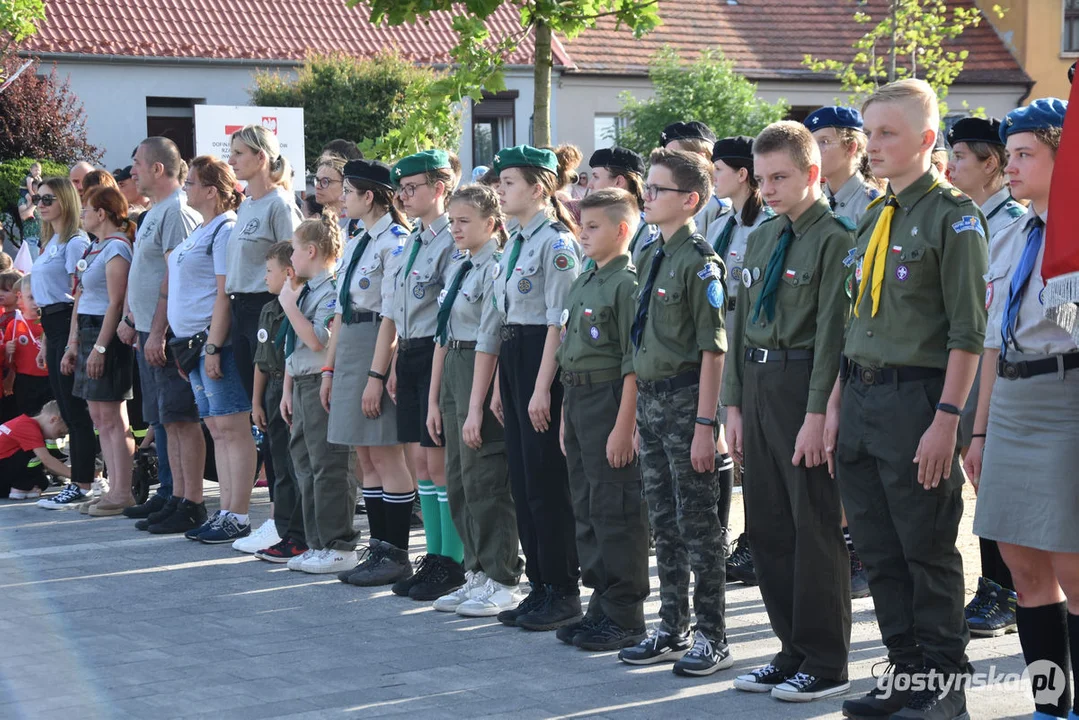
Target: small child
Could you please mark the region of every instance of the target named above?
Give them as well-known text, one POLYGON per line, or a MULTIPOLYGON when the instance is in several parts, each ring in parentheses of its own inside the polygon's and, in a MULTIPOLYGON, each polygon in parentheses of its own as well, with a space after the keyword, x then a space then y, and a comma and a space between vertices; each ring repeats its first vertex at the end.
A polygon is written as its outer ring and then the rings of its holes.
POLYGON ((596 266, 576 279, 565 301, 562 315, 564 338, 557 355, 565 388, 562 429, 576 524, 576 540, 584 584, 594 589, 583 620, 559 629, 557 635, 561 641, 589 651, 621 650, 645 639, 644 600, 649 596, 648 547, 649 532, 640 474, 632 458, 637 390, 630 331, 636 309, 633 297, 638 281, 627 249, 640 221, 637 199, 624 189, 608 188, 593 192, 581 201, 581 246, 596 266))
POLYGON ((24 179, 24 186, 29 193, 33 194, 36 190, 36 186, 41 184, 42 178, 42 168, 39 162, 35 162, 29 167, 28 174, 24 179))
POLYGON ((40 498, 40 490, 47 486, 43 468, 61 477, 71 478, 70 466, 64 464, 50 454, 45 442, 65 436, 68 431, 55 401, 49 401, 36 416, 20 415, 0 425, 0 496, 19 500, 40 498))
POLYGON ((296 474, 308 550, 288 561, 288 568, 316 574, 336 573, 351 569, 357 564, 353 521, 357 488, 349 467, 350 451, 348 447, 328 443, 329 415, 320 398, 322 372, 333 372, 326 367, 326 352, 337 299, 336 285, 333 271, 342 250, 341 233, 336 216, 326 210, 318 219, 306 220, 297 227, 292 242, 292 263, 296 273, 309 279, 300 290, 291 283, 283 285, 278 298, 289 322, 285 339, 286 372, 291 380, 292 392, 284 394, 280 406, 281 416, 292 425, 290 452, 296 474))
POLYGON ((5 325, 3 336, 5 351, 5 361, 14 378, 14 395, 18 414, 35 416, 53 396, 48 380, 47 368, 38 366, 37 359, 41 346, 42 329, 39 310, 31 291, 30 275, 26 275, 16 283, 15 288, 18 298, 18 310, 14 318, 5 325))
MULTIPOLYGON (((275 298, 265 305, 260 314, 254 363, 254 386, 252 402, 252 414, 255 424, 266 433, 274 474, 272 514, 280 542, 255 552, 255 557, 274 563, 284 563, 308 551, 304 532, 303 518, 295 472, 289 451, 290 427, 281 414, 281 403, 286 387, 291 395, 292 380, 285 373, 284 337, 285 313, 279 299, 275 298)), ((283 241, 273 244, 266 257, 266 280, 269 292, 279 296, 286 284, 294 291, 303 285, 292 266, 292 243, 283 241)))
MULTIPOLYGON (((0 328, 6 328, 16 317, 18 298, 17 284, 22 276, 18 271, 10 270, 0 271, 0 328)), ((19 414, 14 393, 15 369, 7 360, 6 351, 0 363, 0 373, 3 379, 2 385, 3 389, 0 401, 0 421, 11 419, 19 414)))

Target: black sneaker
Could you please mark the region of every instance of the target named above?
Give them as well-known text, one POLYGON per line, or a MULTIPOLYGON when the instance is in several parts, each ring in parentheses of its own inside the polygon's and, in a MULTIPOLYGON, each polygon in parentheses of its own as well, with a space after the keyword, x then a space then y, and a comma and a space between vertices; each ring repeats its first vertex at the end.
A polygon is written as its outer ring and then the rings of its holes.
POLYGON ((532 611, 540 606, 543 602, 547 593, 547 587, 543 585, 532 585, 529 593, 516 608, 502 611, 497 616, 498 621, 504 625, 511 627, 517 627, 517 621, 519 617, 532 611))
POLYGON ((520 615, 517 619, 517 626, 530 631, 549 631, 572 623, 582 618, 580 596, 576 593, 569 593, 553 586, 549 586, 543 602, 538 607, 527 613, 520 615))
POLYGON ((349 584, 366 587, 381 586, 397 583, 412 576, 413 568, 406 550, 397 547, 387 542, 374 540, 379 544, 372 546, 367 566, 362 569, 355 569, 348 577, 349 584))
POLYGON ((770 663, 764 666, 735 678, 734 685, 736 689, 748 692, 759 693, 769 692, 774 688, 791 678, 791 674, 782 670, 770 663))
POLYGON ((435 555, 435 565, 430 573, 420 581, 413 584, 409 590, 408 595, 412 600, 421 601, 433 601, 459 588, 465 584, 465 579, 463 566, 450 558, 442 555, 435 555))
POLYGON ((556 632, 556 638, 566 644, 573 646, 575 637, 579 634, 593 629, 601 620, 603 616, 586 614, 581 621, 560 627, 556 632))
POLYGON ((263 549, 254 553, 254 556, 259 559, 276 564, 285 564, 294 558, 302 555, 309 549, 306 545, 290 537, 287 537, 269 548, 263 549))
POLYGON ((979 578, 979 593, 982 599, 974 614, 966 619, 970 634, 979 637, 996 637, 1009 633, 1017 632, 1016 606, 1017 596, 1015 592, 1006 589, 994 582, 985 578, 979 578))
POLYGON ((83 491, 76 483, 68 483, 58 494, 52 497, 38 500, 36 506, 46 509, 60 509, 75 508, 92 498, 88 491, 83 491))
POLYGON ((426 579, 426 576, 434 570, 437 556, 433 554, 426 554, 418 558, 414 563, 415 569, 413 573, 397 582, 392 586, 391 591, 398 596, 408 597, 412 586, 426 579))
POLYGON ((206 544, 219 544, 230 543, 240 538, 250 535, 251 527, 249 522, 241 524, 231 512, 227 517, 221 518, 219 523, 199 536, 199 541, 206 544))
POLYGON ((688 634, 682 635, 670 633, 661 629, 656 629, 649 632, 645 639, 640 642, 635 646, 621 650, 618 657, 623 662, 633 665, 649 665, 664 662, 671 662, 681 659, 692 647, 688 634))
POLYGON ((164 508, 169 499, 159 494, 155 494, 144 503, 123 509, 123 515, 132 519, 141 519, 148 518, 151 514, 159 511, 164 508))
POLYGON ((864 598, 869 596, 870 592, 867 575, 863 564, 858 555, 856 549, 849 552, 850 561, 851 581, 851 595, 852 599, 864 598))
POLYGON ((197 527, 187 531, 183 534, 185 538, 193 541, 197 541, 202 533, 211 529, 218 521, 221 517, 222 511, 218 509, 212 516, 208 517, 204 523, 197 527))
POLYGON ((151 525, 158 524, 162 522, 176 510, 182 498, 173 496, 168 499, 162 509, 149 515, 149 516, 136 522, 134 526, 137 530, 147 531, 151 525))
POLYGON ((150 525, 148 531, 152 534, 168 534, 183 533, 199 527, 205 523, 207 518, 207 512, 204 503, 194 503, 185 499, 178 506, 175 512, 160 523, 150 525))
POLYGON ((606 651, 619 650, 636 645, 646 637, 646 630, 643 626, 635 628, 626 628, 621 626, 609 617, 604 616, 592 629, 586 629, 575 636, 573 644, 580 649, 590 651, 606 651))
POLYGON ((965 692, 962 688, 943 691, 929 688, 911 693, 906 705, 891 716, 891 720, 969 720, 970 716, 966 709, 965 692))
POLYGON ((864 718, 888 718, 905 707, 913 693, 910 689, 912 677, 897 682, 896 675, 911 675, 922 671, 921 667, 907 664, 889 663, 884 673, 877 677, 877 684, 868 694, 860 698, 845 701, 842 706, 843 716, 857 720, 864 718))
POLYGON ((846 680, 834 680, 822 678, 799 672, 789 679, 772 689, 771 697, 788 702, 806 702, 842 694, 850 689, 850 682, 846 680))
POLYGON ((740 581, 747 585, 753 586, 757 584, 754 566, 748 539, 745 533, 742 533, 736 541, 734 550, 726 562, 726 576, 728 581, 740 581))
POLYGON ((982 605, 986 602, 988 595, 987 578, 983 577, 979 577, 977 589, 975 595, 972 599, 966 606, 964 610, 965 619, 968 620, 980 613, 982 605))
POLYGON ((686 676, 706 676, 734 665, 734 659, 726 643, 714 641, 698 630, 694 635, 693 646, 684 656, 675 662, 673 669, 674 674, 686 676))
POLYGON ((371 540, 369 546, 358 549, 358 562, 356 566, 348 570, 340 572, 337 576, 339 580, 344 583, 348 583, 349 576, 356 572, 364 569, 370 564, 373 553, 373 549, 378 540, 371 540))

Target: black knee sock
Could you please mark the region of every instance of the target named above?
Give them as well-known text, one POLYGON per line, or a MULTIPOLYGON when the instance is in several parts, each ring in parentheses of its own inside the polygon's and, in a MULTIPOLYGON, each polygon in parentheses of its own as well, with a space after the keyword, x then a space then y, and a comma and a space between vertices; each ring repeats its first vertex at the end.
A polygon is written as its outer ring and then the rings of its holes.
POLYGON ((998 545, 995 541, 979 538, 981 561, 981 572, 982 576, 999 584, 1007 590, 1014 590, 1014 584, 1009 570, 1000 553, 998 545))
POLYGON ((362 492, 368 518, 370 535, 372 539, 385 540, 386 528, 386 521, 383 498, 383 487, 363 487, 362 492))
POLYGON ((383 491, 383 502, 385 522, 384 537, 379 539, 383 540, 400 549, 408 550, 409 545, 410 525, 413 501, 416 495, 415 491, 409 491, 405 493, 392 493, 383 491))
POLYGON ((849 526, 843 526, 842 529, 843 536, 849 553, 853 553, 855 549, 849 530, 849 526))
POLYGON ((730 525, 730 511, 732 499, 734 479, 734 464, 729 454, 723 454, 718 457, 717 467, 719 483, 719 501, 717 505, 717 510, 721 526, 726 530, 730 525))
MULTIPOLYGON (((1071 688, 1066 688, 1064 695, 1070 695, 1069 691, 1073 688, 1079 687, 1079 678, 1076 677, 1076 673, 1079 672, 1079 615, 1069 613, 1067 618, 1068 634, 1070 652, 1071 672, 1073 683, 1071 688)), ((1077 696, 1072 707, 1073 711, 1079 715, 1079 696, 1077 696)), ((1065 668, 1065 673, 1068 673, 1069 668, 1065 668)), ((1061 604, 1066 606, 1066 602, 1061 604)))
POLYGON ((1066 602, 1030 608, 1021 606, 1017 608, 1018 631, 1025 662, 1028 666, 1035 661, 1044 660, 1052 661, 1064 670, 1065 677, 1056 681, 1065 683, 1065 688, 1056 705, 1036 704, 1036 710, 1058 718, 1066 716, 1072 703, 1070 683, 1068 628, 1074 622, 1075 633, 1079 634, 1079 618, 1068 615, 1066 602))

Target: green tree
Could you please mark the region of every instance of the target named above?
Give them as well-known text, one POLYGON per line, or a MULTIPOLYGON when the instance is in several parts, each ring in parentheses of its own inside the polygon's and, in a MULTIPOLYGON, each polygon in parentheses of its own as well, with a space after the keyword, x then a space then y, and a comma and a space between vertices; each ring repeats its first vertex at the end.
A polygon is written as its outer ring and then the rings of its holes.
POLYGON ((673 122, 691 119, 706 123, 719 138, 737 135, 755 135, 768 124, 783 119, 790 107, 783 99, 771 104, 758 98, 756 85, 735 71, 732 62, 726 59, 719 50, 704 50, 696 61, 688 65, 683 63, 675 49, 666 46, 652 58, 648 72, 656 94, 650 99, 641 101, 628 92, 621 94, 622 108, 619 115, 624 127, 611 139, 646 156, 656 145, 663 128, 673 122))
POLYGON ((459 113, 445 95, 440 95, 436 87, 444 77, 429 69, 415 66, 395 53, 387 51, 373 57, 360 59, 337 54, 308 57, 295 79, 287 75, 265 72, 258 73, 250 96, 256 105, 304 108, 305 158, 309 169, 313 170, 323 144, 335 138, 345 138, 358 143, 366 156, 389 161, 427 147, 455 147, 459 141, 460 125, 459 113))
POLYGON ((0 55, 4 55, 14 45, 18 44, 35 33, 37 29, 37 23, 46 19, 44 3, 40 0, 0 0, 0 40, 3 44, 0 48, 0 55))
MULTIPOLYGON (((814 72, 827 72, 835 75, 845 91, 850 92, 847 103, 857 106, 880 85, 906 78, 921 78, 933 87, 940 100, 942 117, 947 111, 946 99, 950 86, 959 75, 969 54, 967 50, 946 49, 946 45, 960 36, 966 28, 978 26, 983 18, 980 10, 975 7, 950 6, 945 0, 889 0, 887 13, 882 17, 875 18, 861 8, 854 11, 853 22, 870 28, 853 46, 853 57, 846 59, 821 59, 806 55, 803 63, 814 72)), ((999 15, 1004 14, 998 5, 992 9, 999 15)))
POLYGON ((371 11, 371 22, 398 25, 428 18, 434 12, 455 12, 452 25, 460 40, 450 53, 456 69, 441 83, 440 91, 456 101, 468 97, 478 101, 483 90, 494 92, 505 89, 501 71, 506 57, 528 33, 535 32, 534 88, 535 92, 533 130, 534 144, 541 146, 550 144, 550 102, 552 55, 552 37, 556 33, 572 38, 602 18, 612 17, 639 35, 652 29, 659 23, 658 0, 511 0, 507 3, 489 0, 345 0, 351 6, 367 4, 371 11), (503 4, 509 4, 519 12, 521 30, 494 42, 484 23, 503 4))

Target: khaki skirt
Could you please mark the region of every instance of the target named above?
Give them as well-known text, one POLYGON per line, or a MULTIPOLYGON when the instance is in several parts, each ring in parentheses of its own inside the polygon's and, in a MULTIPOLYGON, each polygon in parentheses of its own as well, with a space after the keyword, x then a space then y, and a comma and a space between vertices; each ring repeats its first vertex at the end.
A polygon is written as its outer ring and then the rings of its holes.
POLYGON ((350 325, 341 324, 336 350, 328 429, 328 438, 331 443, 356 447, 386 446, 399 444, 397 437, 396 407, 384 387, 381 407, 381 415, 375 419, 367 418, 362 411, 362 397, 368 381, 368 372, 371 368, 380 325, 380 322, 361 322, 350 325))

